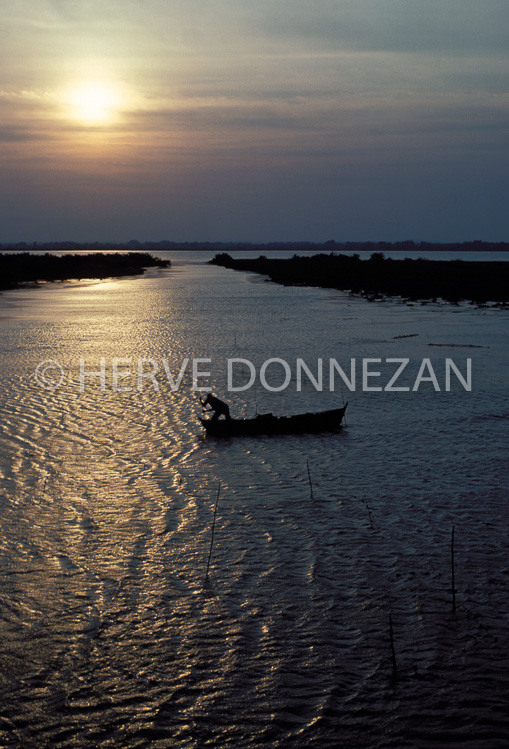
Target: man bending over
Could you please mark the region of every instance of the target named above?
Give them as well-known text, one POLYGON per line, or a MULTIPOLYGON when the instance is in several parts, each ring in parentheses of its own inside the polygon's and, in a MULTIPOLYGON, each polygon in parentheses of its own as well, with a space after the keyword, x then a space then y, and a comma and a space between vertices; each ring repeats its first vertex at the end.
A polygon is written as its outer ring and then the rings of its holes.
POLYGON ((209 393, 204 401, 200 398, 204 412, 213 412, 211 419, 212 421, 218 420, 221 415, 223 415, 227 421, 231 419, 229 405, 215 396, 209 393), (208 404, 210 408, 205 408, 208 404))

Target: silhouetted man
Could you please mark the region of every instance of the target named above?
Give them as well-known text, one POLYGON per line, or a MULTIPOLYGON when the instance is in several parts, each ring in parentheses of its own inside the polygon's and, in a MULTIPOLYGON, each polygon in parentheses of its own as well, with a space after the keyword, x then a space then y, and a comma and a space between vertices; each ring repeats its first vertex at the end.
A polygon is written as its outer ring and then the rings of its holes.
POLYGON ((220 399, 209 393, 204 401, 200 398, 201 404, 202 402, 203 411, 208 412, 213 412, 211 419, 211 421, 215 421, 223 414, 226 420, 230 420, 231 418, 228 404, 220 400, 220 399), (208 409, 204 408, 207 404, 211 407, 208 409))

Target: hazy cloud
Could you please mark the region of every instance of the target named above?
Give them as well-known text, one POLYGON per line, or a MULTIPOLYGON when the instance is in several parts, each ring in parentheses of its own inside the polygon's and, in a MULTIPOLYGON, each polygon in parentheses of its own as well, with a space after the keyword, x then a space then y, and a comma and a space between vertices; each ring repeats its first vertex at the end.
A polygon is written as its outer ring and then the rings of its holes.
POLYGON ((256 5, 254 22, 264 37, 290 39, 297 43, 304 38, 349 49, 417 52, 438 50, 452 54, 469 54, 483 50, 490 54, 495 50, 507 51, 507 38, 506 31, 509 20, 509 7, 505 0, 487 0, 484 4, 471 0, 363 0, 323 0, 313 4, 305 0, 294 0, 291 5, 270 0, 260 0, 256 5))

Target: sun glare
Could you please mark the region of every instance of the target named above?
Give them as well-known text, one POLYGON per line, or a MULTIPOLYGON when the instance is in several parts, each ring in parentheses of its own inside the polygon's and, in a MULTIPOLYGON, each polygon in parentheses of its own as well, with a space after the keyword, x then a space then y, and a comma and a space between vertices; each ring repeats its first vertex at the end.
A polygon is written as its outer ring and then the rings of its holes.
POLYGON ((89 81, 80 84, 69 90, 66 99, 68 106, 68 115, 73 119, 89 126, 98 125, 108 126, 116 122, 125 103, 125 96, 119 87, 112 84, 100 81, 89 81))

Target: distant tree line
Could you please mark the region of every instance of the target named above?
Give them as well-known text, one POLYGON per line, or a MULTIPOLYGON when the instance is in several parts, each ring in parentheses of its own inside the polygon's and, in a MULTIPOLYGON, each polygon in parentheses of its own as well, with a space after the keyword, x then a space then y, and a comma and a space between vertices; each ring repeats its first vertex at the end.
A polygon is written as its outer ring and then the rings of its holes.
POLYGON ((4 244, 0 243, 0 250, 7 251, 87 251, 91 252, 106 251, 162 251, 167 250, 180 251, 257 251, 261 252, 280 251, 326 251, 380 252, 409 251, 462 251, 493 252, 502 251, 509 252, 509 242, 486 242, 477 240, 460 243, 438 243, 408 240, 393 242, 380 241, 348 242, 338 242, 331 239, 322 243, 302 241, 298 242, 277 242, 261 243, 239 242, 176 242, 168 240, 146 241, 131 240, 126 243, 80 243, 71 241, 49 242, 41 243, 35 242, 30 244, 23 242, 4 244))

